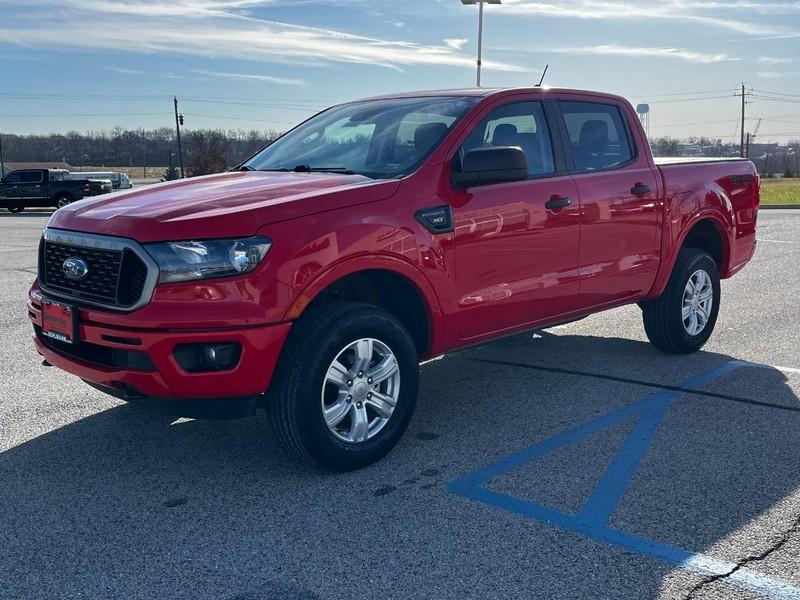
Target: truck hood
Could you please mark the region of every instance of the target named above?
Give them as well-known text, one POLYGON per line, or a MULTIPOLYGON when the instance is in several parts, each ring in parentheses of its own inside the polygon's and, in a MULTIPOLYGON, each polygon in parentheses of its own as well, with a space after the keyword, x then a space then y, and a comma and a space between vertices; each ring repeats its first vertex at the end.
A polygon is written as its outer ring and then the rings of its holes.
POLYGON ((397 180, 375 180, 359 175, 347 175, 324 173, 233 172, 147 186, 78 202, 56 211, 47 226, 77 231, 126 237, 145 242, 218 237, 240 237, 253 235, 265 225, 344 207, 382 200, 392 196, 400 185, 397 180))

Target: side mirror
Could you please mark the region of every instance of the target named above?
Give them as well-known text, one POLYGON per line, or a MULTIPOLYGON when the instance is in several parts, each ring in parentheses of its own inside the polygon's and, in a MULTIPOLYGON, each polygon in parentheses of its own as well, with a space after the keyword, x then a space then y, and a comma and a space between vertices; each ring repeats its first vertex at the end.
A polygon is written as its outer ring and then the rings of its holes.
POLYGON ((457 186, 464 189, 474 186, 528 180, 529 175, 526 155, 521 148, 514 146, 505 146, 501 147, 489 147, 473 149, 466 153, 462 162, 462 172, 452 172, 453 181, 457 186))

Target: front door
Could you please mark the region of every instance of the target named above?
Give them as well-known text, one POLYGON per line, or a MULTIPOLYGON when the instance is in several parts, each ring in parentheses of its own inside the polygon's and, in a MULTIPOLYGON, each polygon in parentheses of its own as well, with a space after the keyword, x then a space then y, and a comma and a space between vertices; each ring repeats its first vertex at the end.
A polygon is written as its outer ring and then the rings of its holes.
POLYGON ((16 200, 21 199, 22 192, 20 187, 23 171, 13 171, 4 178, 2 184, 0 184, 0 197, 4 200, 16 200))
POLYGON ((455 223, 455 278, 458 307, 456 318, 459 338, 467 340, 511 330, 517 327, 552 319, 575 308, 578 291, 578 258, 580 209, 576 186, 572 177, 558 173, 544 103, 537 101, 517 101, 493 108, 470 134, 453 159, 452 168, 460 169, 460 158, 469 150, 483 146, 518 146, 525 152, 528 162, 529 180, 488 185, 453 191, 452 201, 455 223))

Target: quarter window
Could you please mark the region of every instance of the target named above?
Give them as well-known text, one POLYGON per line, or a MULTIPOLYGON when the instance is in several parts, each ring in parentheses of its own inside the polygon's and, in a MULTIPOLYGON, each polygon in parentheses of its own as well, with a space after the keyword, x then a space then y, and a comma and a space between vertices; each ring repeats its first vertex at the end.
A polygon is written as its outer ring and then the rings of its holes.
POLYGON ((481 147, 514 146, 521 148, 526 155, 530 178, 549 174, 555 172, 551 139, 541 102, 518 102, 499 107, 490 113, 473 131, 460 150, 454 168, 459 169, 464 155, 470 150, 481 147))
POLYGON ((600 170, 614 168, 632 160, 633 153, 624 122, 619 108, 614 105, 583 102, 560 102, 561 111, 565 121, 571 144, 576 170, 581 171, 600 170))

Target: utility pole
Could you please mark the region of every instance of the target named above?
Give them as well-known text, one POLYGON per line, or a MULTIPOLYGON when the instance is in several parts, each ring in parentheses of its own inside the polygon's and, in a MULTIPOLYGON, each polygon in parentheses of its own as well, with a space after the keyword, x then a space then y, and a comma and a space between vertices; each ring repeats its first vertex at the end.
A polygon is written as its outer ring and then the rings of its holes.
POLYGON ((185 177, 181 137, 181 126, 183 123, 183 115, 179 115, 178 108, 178 102, 177 97, 174 97, 174 106, 176 126, 178 148, 180 172, 181 179, 185 177))
POLYGON ((745 124, 746 102, 745 85, 746 84, 742 83, 741 90, 741 128, 740 151, 740 158, 746 158, 745 139, 745 124))
POLYGON ((0 178, 4 178, 4 160, 3 156, 2 139, 2 133, 0 133, 0 178))
POLYGON ((146 134, 144 129, 142 129, 143 153, 143 179, 147 179, 147 139, 146 134))

